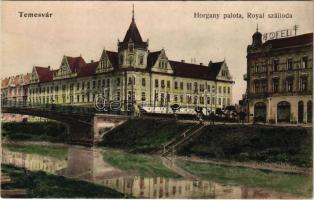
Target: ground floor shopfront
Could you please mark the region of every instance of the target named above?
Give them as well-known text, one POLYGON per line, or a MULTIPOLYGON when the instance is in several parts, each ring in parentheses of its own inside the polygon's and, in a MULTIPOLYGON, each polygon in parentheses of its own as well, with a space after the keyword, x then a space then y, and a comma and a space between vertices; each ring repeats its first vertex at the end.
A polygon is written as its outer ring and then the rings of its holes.
POLYGON ((283 96, 263 98, 259 99, 255 99, 249 100, 249 112, 248 114, 250 122, 256 122, 279 123, 312 123, 313 115, 312 116, 313 111, 312 96, 310 95, 306 95, 304 96, 283 96))

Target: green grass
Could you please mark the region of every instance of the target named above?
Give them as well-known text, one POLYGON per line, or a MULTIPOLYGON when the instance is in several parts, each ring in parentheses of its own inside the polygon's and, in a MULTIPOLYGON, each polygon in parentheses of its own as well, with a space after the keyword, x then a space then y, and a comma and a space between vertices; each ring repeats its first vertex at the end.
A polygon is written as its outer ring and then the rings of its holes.
POLYGON ((251 126, 233 125, 216 125, 203 128, 200 135, 189 142, 180 147, 176 152, 180 155, 196 155, 200 157, 214 159, 228 159, 242 161, 252 160, 257 161, 275 163, 282 163, 282 162, 305 167, 312 167, 312 149, 313 143, 312 128, 292 127, 288 128, 284 127, 258 126, 260 125, 251 126))
POLYGON ((6 189, 23 188, 27 189, 27 198, 123 198, 124 195, 109 188, 84 181, 81 181, 69 179, 62 176, 58 176, 50 174, 43 172, 34 172, 28 171, 9 165, 1 165, 1 172, 7 174, 11 177, 12 181, 11 183, 2 184, 2 189, 6 189))
POLYGON ((55 147, 51 146, 33 145, 27 145, 9 144, 3 144, 3 148, 4 147, 11 151, 16 152, 26 153, 31 154, 35 154, 39 155, 46 156, 54 157, 59 159, 63 159, 67 158, 67 155, 68 151, 67 147, 55 147))
POLYGON ((303 197, 312 197, 312 176, 310 175, 295 174, 289 173, 273 172, 240 167, 232 167, 216 165, 202 163, 190 162, 192 161, 177 160, 177 165, 189 172, 201 178, 210 180, 225 184, 230 184, 243 185, 253 187, 257 187, 270 189, 274 191, 292 193, 297 194, 303 197))
POLYGON ((62 142, 66 140, 67 136, 67 132, 66 128, 63 124, 53 121, 49 121, 47 122, 6 122, 1 124, 2 130, 1 134, 2 138, 6 138, 10 140, 20 140, 25 141, 23 140, 41 141, 62 142))
POLYGON ((104 135, 102 144, 100 145, 104 146, 122 149, 129 150, 139 153, 147 153, 160 148, 162 144, 166 143, 170 140, 176 136, 180 134, 186 129, 192 125, 188 123, 179 123, 174 120, 167 120, 163 121, 154 119, 129 119, 128 121, 109 132, 104 135))
POLYGON ((141 154, 131 154, 120 151, 114 150, 107 150, 104 154, 104 160, 109 163, 109 164, 122 170, 130 172, 130 173, 142 176, 154 177, 177 178, 181 177, 180 176, 163 165, 159 157, 141 154))

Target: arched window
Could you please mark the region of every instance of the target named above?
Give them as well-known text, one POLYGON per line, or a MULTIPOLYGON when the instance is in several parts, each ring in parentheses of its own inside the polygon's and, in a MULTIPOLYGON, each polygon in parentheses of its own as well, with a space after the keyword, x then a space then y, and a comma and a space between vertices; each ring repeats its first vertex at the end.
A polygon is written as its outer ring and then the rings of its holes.
POLYGON ((303 101, 299 101, 298 104, 298 123, 303 123, 304 110, 304 106, 303 101))
POLYGON ((282 101, 277 104, 277 121, 280 122, 286 122, 290 123, 290 112, 291 108, 290 103, 286 101, 282 101))
POLYGON ((312 101, 308 101, 307 104, 307 121, 308 123, 312 123, 312 121, 313 115, 312 117, 313 108, 312 101))

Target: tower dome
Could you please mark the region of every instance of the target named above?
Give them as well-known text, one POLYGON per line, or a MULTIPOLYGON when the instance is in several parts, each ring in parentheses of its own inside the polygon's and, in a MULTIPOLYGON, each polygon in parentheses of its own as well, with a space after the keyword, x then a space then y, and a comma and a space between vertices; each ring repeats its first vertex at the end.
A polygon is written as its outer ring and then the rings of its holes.
POLYGON ((255 48, 260 48, 262 45, 262 35, 258 30, 258 26, 257 24, 257 28, 255 33, 253 34, 252 39, 252 47, 255 48))

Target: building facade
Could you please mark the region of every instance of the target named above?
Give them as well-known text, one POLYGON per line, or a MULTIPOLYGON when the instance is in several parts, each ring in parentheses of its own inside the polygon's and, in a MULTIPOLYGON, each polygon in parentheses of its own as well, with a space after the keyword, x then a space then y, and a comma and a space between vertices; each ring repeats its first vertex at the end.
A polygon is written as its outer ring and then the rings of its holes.
POLYGON ((298 35, 291 37, 269 40, 263 43, 262 40, 262 34, 257 30, 252 37, 252 44, 247 47, 247 74, 244 75, 244 78, 247 82, 247 91, 249 118, 250 121, 259 121, 271 123, 312 123, 312 116, 313 66, 313 33, 298 35))
POLYGON ((52 70, 50 67, 42 67, 34 66, 31 75, 27 96, 27 102, 34 104, 45 104, 49 103, 62 104, 69 104, 83 106, 93 106, 95 101, 100 95, 108 101, 120 101, 123 105, 134 104, 141 105, 142 108, 149 112, 170 112, 170 106, 174 104, 179 104, 181 108, 180 112, 194 112, 195 105, 214 111, 218 108, 223 108, 228 105, 232 104, 232 91, 233 81, 227 65, 225 61, 219 62, 209 62, 208 65, 187 63, 169 60, 165 50, 156 51, 152 52, 148 50, 149 44, 148 40, 143 41, 135 22, 134 14, 131 23, 122 42, 118 40, 118 51, 113 51, 103 50, 98 61, 92 61, 87 63, 81 56, 77 57, 63 56, 59 69, 52 70))

